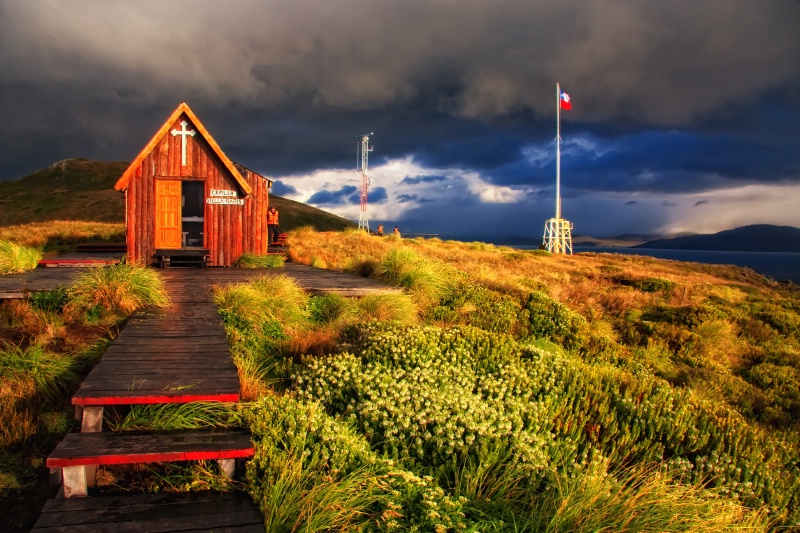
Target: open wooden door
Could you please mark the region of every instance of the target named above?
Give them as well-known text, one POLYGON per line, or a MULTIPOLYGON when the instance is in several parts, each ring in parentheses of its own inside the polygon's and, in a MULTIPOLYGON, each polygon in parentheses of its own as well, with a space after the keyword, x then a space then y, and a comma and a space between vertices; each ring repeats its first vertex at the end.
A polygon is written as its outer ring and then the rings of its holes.
POLYGON ((178 249, 182 247, 181 190, 181 180, 156 179, 156 229, 155 244, 157 249, 178 249))

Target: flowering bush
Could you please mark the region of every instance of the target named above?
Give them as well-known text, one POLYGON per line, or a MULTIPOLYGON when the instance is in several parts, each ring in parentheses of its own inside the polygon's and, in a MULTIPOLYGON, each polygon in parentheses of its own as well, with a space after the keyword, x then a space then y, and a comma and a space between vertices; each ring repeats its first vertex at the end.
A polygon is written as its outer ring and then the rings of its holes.
POLYGON ((674 390, 668 383, 644 371, 638 373, 609 365, 590 365, 571 355, 558 355, 515 341, 512 337, 468 327, 450 328, 382 326, 371 324, 347 332, 352 352, 307 360, 294 371, 293 380, 302 399, 321 402, 329 412, 351 422, 379 452, 417 468, 427 469, 446 479, 457 477, 459 465, 481 459, 482 450, 499 446, 511 450, 514 462, 525 466, 528 487, 539 487, 549 471, 578 471, 597 458, 608 457, 616 464, 664 462, 676 480, 718 486, 753 506, 769 505, 775 512, 795 507, 799 493, 797 465, 791 466, 791 445, 781 445, 732 411, 715 407, 688 391, 674 390))

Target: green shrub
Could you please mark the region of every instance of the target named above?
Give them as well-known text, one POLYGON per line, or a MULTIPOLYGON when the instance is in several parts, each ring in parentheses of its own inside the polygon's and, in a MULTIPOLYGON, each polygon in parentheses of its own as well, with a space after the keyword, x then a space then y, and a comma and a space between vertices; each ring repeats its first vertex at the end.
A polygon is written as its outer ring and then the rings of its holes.
POLYGON ((330 417, 317 404, 300 402, 290 396, 266 396, 243 410, 244 419, 252 431, 256 455, 248 462, 247 475, 251 494, 262 510, 266 531, 321 531, 391 529, 402 531, 455 531, 464 528, 460 502, 451 498, 430 479, 420 477, 376 456, 365 440, 350 427, 330 417))
POLYGON ((554 300, 542 292, 535 292, 530 294, 523 308, 527 311, 529 316, 528 333, 531 337, 549 339, 563 344, 568 349, 577 347, 581 331, 585 328, 586 322, 583 317, 573 312, 566 306, 554 300))
POLYGON ((28 298, 31 308, 53 313, 62 313, 69 300, 69 291, 65 288, 59 288, 51 291, 35 292, 30 294, 28 298))
POLYGON ((468 281, 463 281, 454 285, 442 299, 439 306, 432 310, 433 316, 440 320, 455 321, 492 332, 516 333, 525 328, 528 314, 523 310, 518 302, 509 296, 468 281), (445 309, 451 310, 449 314, 445 309))
POLYGON ((670 292, 674 289, 675 285, 673 281, 662 278, 653 277, 637 281, 633 284, 636 288, 644 292, 670 292))
MULTIPOLYGON (((292 379, 302 398, 321 402, 329 412, 352 422, 378 452, 427 472, 446 484, 469 490, 462 468, 488 473, 508 470, 509 464, 481 454, 491 450, 506 449, 521 472, 498 477, 497 483, 539 491, 552 471, 580 479, 585 468, 606 456, 614 469, 631 464, 663 463, 671 480, 691 485, 701 485, 732 495, 754 510, 766 505, 784 522, 798 519, 800 469, 793 461, 797 446, 775 438, 730 410, 713 406, 689 390, 679 390, 632 365, 630 370, 595 363, 587 364, 569 355, 559 355, 518 343, 508 336, 493 334, 474 328, 406 328, 362 325, 344 332, 352 352, 305 360, 292 379)), ((506 516, 501 509, 494 518, 506 516)), ((491 507, 479 506, 487 514, 491 507)))

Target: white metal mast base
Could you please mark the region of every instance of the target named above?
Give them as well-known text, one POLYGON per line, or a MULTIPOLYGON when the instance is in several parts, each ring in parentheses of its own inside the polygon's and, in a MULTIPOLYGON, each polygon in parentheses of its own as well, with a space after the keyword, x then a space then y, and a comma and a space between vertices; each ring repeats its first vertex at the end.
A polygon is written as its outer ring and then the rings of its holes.
POLYGON ((556 188, 555 217, 546 221, 543 239, 543 247, 553 254, 572 254, 572 243, 571 234, 573 227, 572 223, 561 217, 560 166, 560 144, 561 140, 560 131, 561 99, 561 95, 560 84, 557 83, 556 89, 557 103, 557 128, 556 143, 557 147, 556 156, 556 188))
POLYGON ((561 218, 552 218, 546 221, 543 239, 543 245, 548 251, 554 254, 572 254, 572 241, 571 234, 573 227, 572 223, 565 219, 561 218))

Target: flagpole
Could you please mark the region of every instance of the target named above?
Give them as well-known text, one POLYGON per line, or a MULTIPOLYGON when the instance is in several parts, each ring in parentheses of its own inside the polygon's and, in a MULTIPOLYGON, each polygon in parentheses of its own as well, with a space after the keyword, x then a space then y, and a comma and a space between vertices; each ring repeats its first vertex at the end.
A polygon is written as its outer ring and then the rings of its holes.
POLYGON ((556 170, 556 205, 555 218, 560 220, 561 216, 560 189, 560 143, 561 139, 560 134, 560 120, 561 98, 560 84, 557 82, 557 100, 556 98, 557 106, 557 139, 556 137, 557 145, 556 170))

